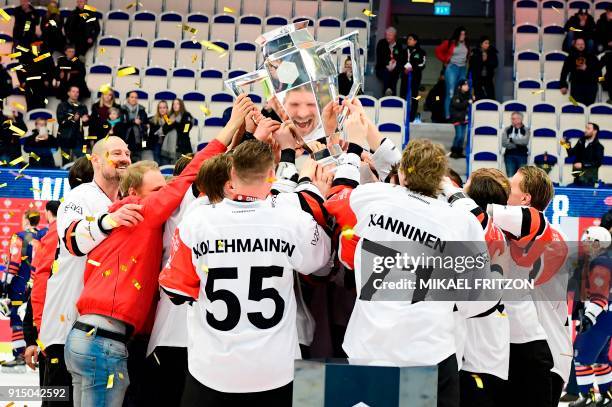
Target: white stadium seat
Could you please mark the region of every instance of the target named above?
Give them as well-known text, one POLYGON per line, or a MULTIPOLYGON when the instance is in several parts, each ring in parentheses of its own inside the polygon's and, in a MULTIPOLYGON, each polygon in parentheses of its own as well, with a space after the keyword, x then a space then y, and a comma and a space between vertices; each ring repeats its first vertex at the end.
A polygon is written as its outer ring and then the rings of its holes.
MULTIPOLYGON (((598 134, 598 138, 600 142, 604 147, 604 153, 611 154, 612 154, 612 131, 610 130, 605 130, 601 127, 600 130, 598 134)), ((612 179, 608 179, 608 183, 612 183, 612 179)))
POLYGON ((405 120, 406 104, 405 100, 398 97, 392 96, 388 96, 379 99, 379 108, 378 119, 379 123, 392 123, 403 124, 405 120))
POLYGON ((545 101, 559 107, 565 104, 569 101, 568 96, 561 94, 560 89, 560 84, 559 79, 545 82, 546 86, 544 97, 545 101))
POLYGON ((500 128, 500 114, 501 108, 499 102, 492 100, 481 100, 474 103, 472 109, 472 124, 474 127, 485 126, 490 126, 496 128, 500 128))
MULTIPOLYGON (((274 15, 266 18, 265 21, 264 28, 263 32, 267 32, 288 24, 288 20, 284 17, 279 15, 274 15)), ((275 11, 275 9, 270 8, 271 11, 275 11)))
POLYGON ((566 53, 559 51, 553 51, 545 54, 543 64, 543 77, 544 81, 551 80, 560 79, 562 67, 564 62, 567 57, 566 53))
POLYGON ((219 92, 210 96, 209 101, 209 108, 212 117, 222 117, 225 110, 232 107, 234 98, 232 95, 226 92, 219 92))
POLYGON ((586 124, 586 109, 584 105, 580 104, 574 105, 570 103, 565 105, 561 107, 559 119, 559 130, 563 132, 569 129, 584 129, 586 124))
POLYGON ((316 26, 316 40, 323 42, 327 42, 336 38, 340 37, 342 33, 342 23, 340 19, 333 17, 322 17, 317 21, 316 26))
POLYGON ((567 17, 568 19, 580 10, 584 9, 588 11, 587 12, 591 13, 591 10, 592 0, 587 1, 581 0, 570 0, 567 4, 567 17))
POLYGON ((539 27, 531 24, 522 24, 514 28, 514 48, 515 52, 523 51, 527 50, 531 50, 540 51, 540 31, 539 27))
POLYGON ((595 20, 596 22, 602 14, 605 13, 606 7, 610 6, 611 3, 610 0, 595 0, 594 5, 594 11, 593 16, 595 20))
POLYGON ((318 18, 319 0, 295 0, 294 7, 294 16, 311 16, 314 20, 318 18))
POLYGON ((293 0, 268 0, 268 14, 272 14, 290 17, 293 16, 293 0))
POLYGON ((129 65, 137 67, 144 67, 148 66, 149 44, 147 40, 143 38, 137 37, 139 38, 129 38, 126 42, 123 58, 122 65, 129 65))
POLYGON ((185 15, 189 13, 189 0, 165 0, 165 11, 170 11, 175 12, 179 14, 185 15))
POLYGON ((156 14, 160 14, 164 11, 163 8, 163 1, 157 0, 140 0, 138 5, 138 9, 139 11, 143 10, 147 10, 151 12, 156 14), (142 4, 142 6, 139 5, 142 4))
POLYGON ((260 36, 262 32, 262 18, 256 15, 247 15, 240 17, 239 23, 237 27, 237 42, 242 42, 247 41, 252 42, 260 36))
POLYGON ((517 79, 530 78, 541 79, 541 54, 537 52, 531 51, 524 51, 515 53, 515 74, 517 79))
POLYGON ((171 40, 167 39, 156 39, 153 43, 150 49, 150 65, 155 66, 159 66, 168 69, 173 67, 175 62, 175 57, 176 53, 175 46, 175 42, 171 40))
POLYGON ((242 13, 241 8, 242 4, 242 0, 217 0, 216 11, 217 14, 226 12, 224 11, 226 7, 232 10, 236 15, 240 16, 242 13))
POLYGON ((267 0, 248 0, 243 3, 242 10, 242 16, 250 15, 267 16, 267 0))
POLYGON ((378 114, 378 103, 377 99, 371 96, 365 95, 361 95, 357 97, 361 103, 368 118, 374 123, 378 123, 377 112, 378 114))
MULTIPOLYGON (((140 70, 135 67, 136 71, 134 74, 123 76, 117 76, 114 81, 113 85, 113 89, 119 92, 120 96, 124 96, 127 91, 135 89, 140 88, 141 83, 140 74, 140 70)), ((122 66, 117 68, 118 71, 123 68, 125 68, 128 66, 122 66)))
MULTIPOLYGON (((588 121, 595 123, 602 129, 608 130, 612 130, 612 106, 606 103, 598 103, 589 106, 589 114, 588 121)), ((612 149, 607 151, 612 154, 612 149)))
POLYGON ((599 169, 598 176, 599 174, 599 179, 604 181, 608 185, 612 183, 612 156, 604 156, 603 160, 602 165, 599 169))
POLYGON ((354 31, 358 31, 359 35, 359 43, 362 48, 367 49, 369 38, 369 24, 366 20, 359 18, 346 19, 343 25, 343 34, 347 34, 354 31))
POLYGON ((210 39, 214 41, 218 40, 229 43, 233 43, 235 41, 236 21, 235 17, 231 15, 227 14, 220 14, 216 15, 212 18, 212 22, 210 26, 210 39))
POLYGON ((201 107, 203 104, 205 107, 205 102, 206 98, 203 92, 191 91, 183 94, 182 98, 186 108, 191 114, 194 117, 200 122, 198 123, 203 123, 206 117, 204 112, 201 107))
POLYGON ((177 58, 176 67, 187 67, 193 69, 201 69, 203 62, 203 48, 200 42, 194 42, 190 40, 183 40, 177 52, 177 58))
POLYGON ((161 91, 154 94, 152 99, 150 101, 150 107, 148 111, 155 112, 157 104, 161 101, 166 101, 168 105, 169 109, 168 115, 170 115, 170 110, 171 112, 173 100, 177 98, 177 94, 171 91, 165 90, 166 91, 161 91))
POLYGON ((548 103, 542 102, 533 105, 530 110, 530 127, 547 128, 556 130, 558 127, 558 117, 556 111, 556 106, 552 104, 548 103))
POLYGON ((191 0, 190 9, 191 13, 201 13, 209 15, 213 15, 215 12, 215 5, 216 1, 191 0))
POLYGON ((121 11, 111 11, 106 14, 104 27, 104 31, 105 35, 114 37, 123 38, 129 36, 130 28, 130 16, 127 12, 121 11))
POLYGON ((209 142, 213 140, 219 133, 225 125, 225 122, 219 117, 211 117, 204 120, 204 125, 202 129, 202 133, 201 142, 209 142))
POLYGON ((155 14, 149 11, 145 10, 134 13, 132 22, 131 23, 131 32, 133 37, 139 37, 145 39, 152 39, 157 37, 157 27, 156 18, 155 14))
POLYGON ((514 25, 528 24, 539 25, 539 5, 537 1, 533 0, 519 0, 514 2, 514 25))
POLYGON ((154 94, 161 91, 167 89, 168 83, 168 73, 166 69, 159 67, 150 67, 145 70, 141 82, 143 90, 151 94, 154 94))
POLYGON ((566 13, 565 2, 561 0, 546 0, 541 3, 541 20, 540 22, 543 27, 550 25, 555 25, 564 26, 566 21, 566 13))
POLYGON ((195 91, 196 87, 196 74, 193 69, 185 68, 177 68, 173 70, 171 75, 169 79, 169 83, 168 87, 173 91, 179 94, 195 91))
POLYGON ((215 93, 222 92, 224 89, 223 75, 222 71, 213 69, 208 69, 200 72, 197 83, 197 88, 200 92, 205 93, 209 95, 215 93))
POLYGON ((101 64, 90 66, 86 78, 87 86, 92 94, 96 94, 101 86, 107 84, 112 85, 113 79, 113 71, 112 67, 101 64))
POLYGON ((564 31, 563 26, 554 25, 550 25, 542 28, 542 52, 546 53, 551 51, 560 50, 562 49, 563 42, 565 35, 564 31))
POLYGON ((530 154, 534 156, 546 153, 554 156, 558 156, 560 145, 558 136, 556 130, 549 128, 537 128, 532 130, 532 134, 530 140, 530 154))
POLYGON ((199 13, 192 13, 187 16, 187 25, 198 30, 195 36, 200 40, 209 40, 209 32, 210 28, 209 23, 209 16, 199 13))
POLYGON ((378 130, 382 137, 390 139, 395 145, 398 149, 402 150, 403 146, 404 136, 403 127, 395 123, 385 123, 381 122, 378 126, 378 130))
POLYGON ((182 15, 177 13, 171 12, 163 12, 159 17, 157 33, 157 38, 165 38, 177 42, 181 40, 183 35, 182 33, 183 31, 182 24, 183 26, 183 19, 182 15))
POLYGON ((474 154, 481 152, 492 152, 498 155, 500 148, 500 143, 501 139, 499 136, 499 129, 493 127, 487 126, 477 127, 473 130, 473 132, 471 139, 471 152, 474 154))
MULTIPOLYGON (((229 52, 219 53, 216 51, 209 49, 204 49, 204 69, 217 69, 223 72, 227 71, 229 68, 229 52)), ((214 41, 214 44, 219 46, 226 50, 229 50, 229 46, 227 43, 219 41, 214 41)))
POLYGON ((516 99, 527 104, 528 105, 532 105, 541 102, 543 98, 542 82, 538 80, 532 79, 524 79, 518 81, 515 96, 516 99))
POLYGON ((115 67, 121 63, 122 43, 120 39, 114 37, 110 37, 106 36, 99 39, 98 44, 96 51, 96 64, 104 64, 115 67))
POLYGON ((499 160, 500 155, 494 152, 478 152, 470 155, 470 166, 469 170, 472 172, 478 169, 485 168, 494 168, 499 169, 500 165, 499 160))
POLYGON ((257 57, 257 48, 255 44, 247 42, 235 43, 233 47, 233 51, 231 54, 231 69, 241 69, 249 72, 256 69, 257 57))

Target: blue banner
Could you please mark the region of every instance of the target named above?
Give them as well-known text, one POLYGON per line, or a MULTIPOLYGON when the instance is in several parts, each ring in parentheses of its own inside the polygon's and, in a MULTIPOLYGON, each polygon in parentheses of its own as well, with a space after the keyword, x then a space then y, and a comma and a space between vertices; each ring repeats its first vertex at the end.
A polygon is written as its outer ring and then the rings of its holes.
MULTIPOLYGON (((20 174, 18 169, 0 169, 0 185, 7 185, 0 188, 0 198, 22 198, 38 200, 57 200, 64 196, 70 189, 67 176, 68 172, 64 170, 24 170, 20 174)), ((545 213, 548 219, 554 224, 558 224, 559 217, 600 217, 612 207, 612 189, 602 189, 559 187, 555 191, 555 196, 545 213)))

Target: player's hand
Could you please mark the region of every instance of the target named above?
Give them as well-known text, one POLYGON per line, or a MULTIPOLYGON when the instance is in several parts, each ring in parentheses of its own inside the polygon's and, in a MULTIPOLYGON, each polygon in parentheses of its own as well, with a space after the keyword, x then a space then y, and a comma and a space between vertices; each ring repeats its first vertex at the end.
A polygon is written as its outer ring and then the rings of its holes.
POLYGON ((578 328, 579 332, 580 333, 584 332, 588 330, 594 325, 596 321, 596 317, 592 314, 587 311, 580 315, 580 324, 578 328))
POLYGON ((112 220, 117 226, 115 227, 124 226, 131 227, 135 226, 144 220, 141 211, 144 207, 142 205, 134 204, 126 204, 119 208, 117 211, 113 212, 109 215, 112 220))
POLYGON ((257 128, 253 134, 253 135, 257 140, 265 142, 270 142, 272 137, 273 133, 280 129, 281 125, 282 124, 270 118, 264 118, 258 122, 257 128))
POLYGON ((30 345, 25 349, 24 356, 25 362, 32 370, 36 370, 36 369, 38 362, 38 347, 35 345, 30 345))
POLYGON ((240 94, 236 99, 233 105, 231 115, 229 121, 232 125, 236 126, 240 126, 244 122, 245 118, 249 113, 253 111, 255 107, 248 95, 244 94, 240 94))
POLYGON ((11 300, 8 298, 2 298, 4 299, 0 299, 0 315, 4 318, 8 318, 10 317, 11 309, 11 300))
POLYGON ((296 150, 297 144, 294 135, 294 126, 291 121, 287 121, 280 125, 277 130, 272 133, 272 137, 278 144, 281 150, 289 149, 296 150))
POLYGON ((331 171, 331 166, 325 166, 317 165, 315 169, 314 178, 312 178, 312 184, 316 186, 325 198, 328 193, 332 185, 334 175, 331 171))
POLYGON ((582 169, 582 163, 578 162, 575 162, 573 166, 574 166, 574 168, 578 170, 582 169))
POLYGON ((345 131, 347 135, 348 141, 362 146, 366 145, 367 135, 367 130, 368 126, 366 121, 360 113, 351 105, 349 105, 350 114, 346 120, 344 126, 345 131))
POLYGON ((299 174, 299 179, 306 177, 310 179, 312 182, 315 178, 315 177, 318 165, 319 166, 317 162, 313 159, 309 157, 306 160, 303 164, 303 165, 299 174))
POLYGON ((336 132, 338 120, 338 116, 341 112, 342 108, 337 101, 331 101, 324 107, 321 113, 321 116, 326 137, 336 132))
POLYGON ((259 122, 265 118, 258 109, 251 114, 248 115, 245 119, 245 130, 249 133, 254 134, 258 125, 259 122))

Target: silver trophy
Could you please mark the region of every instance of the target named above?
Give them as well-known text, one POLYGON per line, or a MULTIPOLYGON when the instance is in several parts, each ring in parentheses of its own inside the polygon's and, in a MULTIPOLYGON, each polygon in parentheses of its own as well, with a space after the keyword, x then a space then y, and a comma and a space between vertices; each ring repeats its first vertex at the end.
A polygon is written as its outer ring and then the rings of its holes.
POLYGON ((346 109, 339 113, 334 110, 334 105, 339 99, 337 78, 339 74, 335 52, 349 47, 353 73, 353 84, 347 98, 351 99, 356 95, 363 83, 363 75, 359 58, 358 31, 353 32, 326 43, 316 42, 307 29, 308 21, 301 21, 274 30, 261 35, 256 41, 262 48, 263 65, 259 70, 224 81, 226 85, 236 96, 242 93, 249 93, 253 87, 261 87, 268 104, 284 120, 290 119, 294 125, 294 136, 304 142, 308 151, 308 143, 316 141, 331 147, 317 152, 314 158, 320 161, 328 161, 341 153, 336 140, 345 137, 342 130, 346 109))

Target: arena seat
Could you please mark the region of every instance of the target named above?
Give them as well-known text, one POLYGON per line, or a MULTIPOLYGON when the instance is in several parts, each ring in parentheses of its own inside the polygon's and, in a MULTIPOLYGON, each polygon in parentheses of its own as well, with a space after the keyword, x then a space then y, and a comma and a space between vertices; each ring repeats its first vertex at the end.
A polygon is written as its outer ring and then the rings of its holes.
POLYGON ((203 105, 205 106, 206 97, 203 93, 195 91, 191 91, 183 94, 182 98, 184 102, 186 108, 191 114, 195 118, 201 123, 204 123, 206 116, 204 112, 200 106, 203 105))
MULTIPOLYGON (((530 156, 529 163, 537 165, 542 168, 544 164, 548 164, 550 166, 550 170, 548 172, 549 177, 555 186, 559 185, 561 182, 561 169, 559 163, 558 156, 551 154, 538 154, 534 156, 530 156)), ((545 171, 547 170, 543 168, 545 171)))
POLYGON ((532 78, 541 79, 541 56, 538 52, 530 51, 524 51, 515 53, 515 76, 517 79, 528 78, 532 78))
POLYGON ((612 156, 604 156, 601 167, 599 169, 598 176, 599 174, 599 179, 602 180, 608 185, 612 183, 612 156))
MULTIPOLYGON (((369 24, 366 20, 359 18, 351 18, 344 21, 343 26, 343 35, 347 34, 353 31, 358 31, 359 35, 359 46, 367 50, 367 48, 369 37, 369 24)), ((350 5, 350 1, 346 6, 350 5)))
POLYGON ((541 3, 540 13, 541 17, 540 16, 541 25, 544 26, 555 25, 564 26, 566 21, 566 9, 565 2, 561 0, 548 0, 541 3))
POLYGON ((151 94, 154 94, 161 91, 167 89, 168 83, 168 73, 167 69, 157 66, 153 66, 145 69, 143 77, 141 82, 143 90, 151 94))
POLYGON ((25 116, 25 120, 28 121, 32 121, 36 120, 40 118, 47 119, 51 119, 55 118, 55 112, 52 111, 47 109, 41 109, 34 109, 27 112, 25 116))
POLYGON ((214 1, 191 0, 190 9, 191 13, 201 13, 209 15, 213 15, 215 12, 215 1, 214 1))
MULTIPOLYGON (((206 48, 204 51, 204 69, 217 69, 223 72, 227 71, 229 68, 229 59, 230 61, 229 53, 227 52, 220 54, 213 50, 206 48)), ((219 41, 214 41, 214 43, 227 51, 229 50, 229 46, 227 43, 219 41)))
POLYGON ((537 1, 533 0, 520 0, 514 2, 514 25, 528 24, 539 25, 539 5, 537 1))
POLYGON ((319 0, 295 0, 294 5, 294 16, 310 16, 314 19, 317 19, 319 16, 319 0))
POLYGON ((185 67, 198 70, 201 69, 203 62, 203 48, 200 42, 194 42, 190 40, 183 40, 180 45, 177 51, 176 67, 185 67))
POLYGON ((236 20, 234 16, 227 14, 217 14, 212 19, 212 23, 210 26, 210 39, 214 41, 220 40, 231 44, 235 41, 236 27, 236 20))
POLYGON ((515 52, 530 50, 536 51, 540 51, 540 30, 538 26, 530 24, 522 24, 514 27, 514 48, 515 52))
POLYGON ((11 35, 4 33, 0 33, 0 45, 1 61, 4 65, 8 63, 12 60, 7 56, 12 53, 13 45, 13 39, 11 35))
POLYGON ((321 17, 316 23, 316 34, 315 38, 319 41, 323 42, 327 42, 336 38, 340 37, 342 33, 342 23, 340 19, 332 17, 321 17))
POLYGON ((518 101, 508 101, 501 104, 502 110, 502 115, 501 120, 502 120, 501 124, 502 128, 505 128, 511 124, 511 115, 514 111, 521 112, 525 115, 525 122, 529 123, 527 115, 528 110, 527 105, 518 101))
POLYGON ((570 184, 574 182, 574 178, 572 174, 573 168, 573 164, 575 161, 575 157, 569 157, 565 156, 563 159, 563 165, 561 171, 561 185, 565 186, 570 184))
POLYGON ((401 126, 395 123, 385 123, 383 122, 378 125, 378 130, 382 137, 390 139, 394 143, 396 147, 402 150, 403 146, 404 134, 403 126, 401 126))
POLYGON ((320 16, 332 16, 340 18, 341 20, 345 18, 344 1, 342 0, 322 0, 320 3, 320 16))
POLYGON ((542 90, 542 81, 535 79, 524 79, 518 81, 515 96, 516 99, 530 106, 537 103, 541 102, 543 98, 543 92, 539 92, 542 90))
POLYGON ((545 81, 559 79, 561 75, 562 66, 567 56, 566 52, 557 51, 553 51, 545 54, 543 64, 543 71, 542 75, 545 81))
POLYGON ((478 169, 485 168, 495 168, 500 169, 499 155, 493 152, 478 152, 470 155, 470 162, 469 171, 472 172, 478 169))
POLYGON ((378 100, 372 96, 364 95, 359 95, 357 98, 361 103, 368 118, 374 123, 378 122, 377 114, 378 110, 378 100))
POLYGON ((104 34, 107 36, 113 36, 119 38, 123 38, 129 36, 130 30, 130 16, 127 12, 121 11, 109 11, 106 15, 104 21, 104 34))
POLYGON ((138 10, 146 10, 156 14, 161 14, 164 10, 164 5, 163 1, 155 0, 140 0, 137 4, 138 10), (142 4, 142 6, 139 5, 142 4))
POLYGON ((488 126, 483 126, 481 127, 475 127, 471 136, 471 153, 474 154, 481 152, 492 152, 499 154, 501 137, 499 135, 499 129, 488 126))
POLYGON ((537 127, 548 128, 556 130, 558 127, 558 119, 555 106, 549 103, 542 102, 533 105, 530 109, 530 118, 529 122, 530 127, 537 127))
POLYGON ((213 140, 219 133, 225 125, 225 121, 219 117, 212 117, 205 119, 201 134, 201 140, 199 141, 205 142, 209 142, 213 140))
POLYGON ((293 0, 268 0, 268 12, 276 15, 283 16, 293 16, 293 0))
POLYGON ((294 23, 297 23, 306 20, 308 21, 308 30, 314 38, 314 31, 315 21, 314 19, 307 16, 296 16, 291 20, 293 24, 294 23))
POLYGON ((109 66, 102 64, 98 64, 90 67, 86 76, 86 82, 89 89, 92 94, 96 93, 102 85, 107 84, 112 85, 113 79, 113 69, 109 66))
POLYGON ((197 89, 201 92, 210 94, 224 91, 223 72, 213 69, 208 69, 200 72, 199 77, 197 81, 197 89))
POLYGON ((98 46, 96 50, 96 54, 95 59, 96 64, 105 64, 111 66, 116 66, 120 65, 121 61, 122 49, 122 41, 114 37, 107 36, 101 37, 98 41, 98 46))
POLYGON ((132 21, 130 30, 133 37, 139 37, 145 39, 152 39, 157 37, 157 25, 156 18, 155 14, 147 10, 137 11, 139 12, 134 13, 132 21))
POLYGON ((560 107, 565 104, 569 102, 568 95, 563 95, 560 91, 560 82, 557 80, 553 80, 551 81, 546 81, 545 84, 546 88, 544 94, 544 99, 547 103, 551 103, 557 107, 560 107))
POLYGON ((138 38, 134 37, 127 40, 125 44, 125 48, 122 63, 124 65, 129 65, 142 68, 148 66, 149 54, 149 44, 147 40, 143 38, 138 38))
MULTIPOLYGON (((267 0, 250 0, 243 3, 242 10, 242 15, 248 15, 267 16, 267 0)), ((254 41, 254 38, 249 39, 254 41)))
MULTIPOLYGON (((589 110, 588 121, 591 122, 596 123, 601 129, 612 130, 612 106, 606 103, 597 103, 589 106, 589 110)), ((612 151, 610 148, 609 152, 612 151)))
POLYGON ((608 0, 595 0, 594 5, 594 10, 593 15, 596 22, 602 14, 605 13, 606 8, 612 6, 612 1, 608 0))
POLYGON ((591 9, 592 1, 576 0, 570 0, 567 4, 567 17, 568 19, 581 9, 584 9, 591 13, 591 9))
POLYGON ((491 126, 495 128, 500 128, 500 116, 501 106, 496 100, 479 100, 472 105, 472 124, 474 127, 485 126, 491 126))
POLYGON ((212 117, 222 117, 226 109, 232 107, 234 98, 232 95, 226 92, 220 92, 211 95, 209 99, 209 109, 212 117))
POLYGON ((209 16, 201 13, 192 13, 187 16, 187 25, 198 30, 196 34, 199 40, 207 40, 210 38, 209 35, 210 28, 209 23, 209 16))
POLYGON ((164 68, 169 69, 174 67, 176 52, 176 45, 174 41, 166 38, 162 38, 154 41, 150 49, 150 65, 155 66, 159 66, 164 68))
POLYGON ((542 31, 542 35, 541 44, 542 52, 545 53, 562 49, 563 42, 565 35, 564 31, 563 26, 555 25, 551 25, 543 27, 542 31))
POLYGON ((174 12, 164 12, 159 16, 157 32, 157 37, 167 39, 172 41, 177 42, 182 40, 182 36, 183 28, 182 30, 183 19, 182 15, 174 12))
MULTIPOLYGON (((267 32, 288 24, 288 19, 280 15, 274 15, 267 17, 265 20, 264 28, 263 32, 267 32)), ((270 6, 270 10, 274 11, 275 14, 277 9, 270 6)), ((285 0, 280 0, 283 1, 285 0)))
MULTIPOLYGON (((611 153, 612 151, 612 130, 607 130, 600 126, 600 130, 598 134, 598 138, 601 143, 604 147, 604 152, 607 153, 611 153)), ((612 183, 612 179, 610 179, 610 183, 612 183)), ((610 129, 610 127, 606 128, 610 129)))
POLYGON ((240 16, 241 15, 243 14, 242 9, 241 10, 243 1, 241 0, 217 0, 216 9, 216 13, 224 13, 225 11, 224 12, 225 7, 227 7, 235 11, 236 15, 240 16))
POLYGON ((262 31, 262 18, 257 15, 248 15, 240 17, 239 23, 237 27, 237 35, 236 42, 252 42, 261 35, 262 31))
POLYGON ((168 87, 170 89, 178 94, 182 94, 188 92, 194 91, 196 88, 196 74, 193 69, 185 68, 175 68, 172 72, 169 78, 169 83, 168 87))
POLYGON ((546 153, 557 156, 559 152, 560 145, 556 130, 549 128, 537 128, 532 131, 532 136, 530 140, 530 145, 529 150, 531 155, 533 156, 546 153))
POLYGON ((570 103, 562 106, 560 111, 559 120, 559 130, 562 132, 569 129, 584 129, 586 124, 586 110, 585 106, 581 104, 574 105, 570 103))
POLYGON ((257 66, 257 47, 254 43, 246 42, 241 42, 233 44, 233 51, 231 54, 231 69, 240 69, 244 70, 248 72, 255 70, 257 66))
POLYGON ((161 101, 165 101, 168 103, 169 111, 168 115, 170 115, 173 100, 177 98, 176 93, 168 90, 156 92, 151 100, 150 99, 149 111, 155 112, 157 104, 161 101))
MULTIPOLYGON (((136 72, 134 74, 123 76, 117 76, 114 81, 113 88, 121 94, 119 95, 124 95, 127 91, 135 88, 139 88, 141 84, 140 73, 140 69, 135 67, 136 72)), ((129 67, 127 66, 120 66, 117 70, 129 67)))
POLYGON ((398 97, 392 96, 388 96, 379 99, 379 106, 378 119, 379 123, 404 123, 405 117, 406 108, 406 104, 405 100, 398 97))
POLYGON ((189 13, 190 2, 185 0, 165 0, 165 6, 164 10, 167 11, 171 11, 180 14, 185 15, 189 13))

